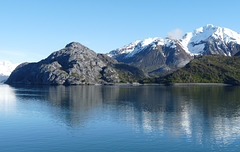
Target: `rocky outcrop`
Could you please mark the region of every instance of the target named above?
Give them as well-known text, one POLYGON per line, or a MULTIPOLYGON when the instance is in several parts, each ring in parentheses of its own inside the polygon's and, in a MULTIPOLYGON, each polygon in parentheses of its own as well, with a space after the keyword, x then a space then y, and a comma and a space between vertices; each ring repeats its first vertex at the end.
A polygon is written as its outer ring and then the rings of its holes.
POLYGON ((24 63, 18 66, 12 73, 6 82, 8 84, 48 84, 57 85, 61 84, 66 85, 91 84, 95 84, 114 83, 123 82, 123 79, 119 77, 119 72, 118 74, 117 70, 112 66, 119 63, 113 60, 110 65, 107 60, 112 60, 110 59, 106 59, 88 48, 79 43, 73 42, 69 44, 63 49, 53 53, 45 59, 39 62, 35 63, 24 63))

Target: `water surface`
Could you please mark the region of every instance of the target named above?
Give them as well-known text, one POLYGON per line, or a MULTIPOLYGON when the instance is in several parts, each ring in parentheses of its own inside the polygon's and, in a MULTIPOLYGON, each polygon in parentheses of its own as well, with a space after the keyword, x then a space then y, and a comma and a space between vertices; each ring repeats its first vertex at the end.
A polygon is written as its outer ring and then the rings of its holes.
POLYGON ((159 86, 71 86, 67 87, 63 86, 17 86, 13 87, 6 85, 0 85, 0 151, 19 152, 54 151, 58 152, 65 151, 238 151, 240 147, 240 87, 207 86, 173 87, 159 86))

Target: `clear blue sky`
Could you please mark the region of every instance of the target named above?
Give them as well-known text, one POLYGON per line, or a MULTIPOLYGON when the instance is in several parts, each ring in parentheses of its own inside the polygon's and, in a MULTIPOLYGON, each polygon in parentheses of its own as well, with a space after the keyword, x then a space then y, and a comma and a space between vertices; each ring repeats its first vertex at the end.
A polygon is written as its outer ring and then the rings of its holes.
POLYGON ((177 28, 181 29, 185 32, 190 32, 196 28, 210 24, 217 26, 226 27, 240 33, 240 0, 201 0, 117 0, 27 0, 0 0, 0 60, 8 60, 14 63, 36 61, 46 57, 51 53, 65 47, 66 44, 73 41, 79 42, 93 50, 99 53, 106 53, 136 40, 142 40, 151 37, 165 37, 167 33, 177 28))

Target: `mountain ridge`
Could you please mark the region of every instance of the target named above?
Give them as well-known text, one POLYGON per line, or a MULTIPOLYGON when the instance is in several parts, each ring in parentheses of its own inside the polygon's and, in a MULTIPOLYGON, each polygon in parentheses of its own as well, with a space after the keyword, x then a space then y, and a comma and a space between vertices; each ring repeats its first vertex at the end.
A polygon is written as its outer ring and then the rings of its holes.
MULTIPOLYGON (((145 76, 143 72, 135 67, 132 67, 129 71, 130 66, 121 67, 119 63, 114 59, 108 59, 108 57, 103 55, 99 55, 92 50, 88 48, 77 42, 72 42, 68 44, 67 43, 66 47, 58 51, 53 52, 46 58, 38 62, 34 63, 23 63, 18 66, 11 74, 6 82, 8 84, 39 84, 62 85, 67 85, 90 84, 94 84, 117 83, 127 81, 135 81, 135 75, 137 74, 139 79, 145 76), (126 72, 128 73, 127 78, 126 77, 126 72)), ((123 63, 120 64, 124 65, 123 63)))
POLYGON ((6 83, 11 84, 17 83, 24 84, 61 84, 65 85, 92 84, 101 84, 125 82, 136 82, 146 77, 163 77, 185 66, 195 58, 199 59, 199 56, 217 55, 230 56, 239 55, 240 51, 240 34, 226 28, 216 27, 210 24, 199 28, 182 36, 180 39, 173 39, 172 37, 160 38, 149 38, 141 41, 139 40, 133 42, 121 48, 114 50, 107 54, 98 54, 85 46, 77 42, 72 42, 66 45, 63 49, 51 53, 47 58, 35 63, 24 63, 18 66, 11 74, 6 83))
POLYGON ((201 55, 207 55, 216 54, 228 56, 232 56, 240 51, 240 34, 229 29, 215 26, 209 24, 205 26, 198 28, 192 32, 187 33, 183 35, 181 39, 173 39, 168 37, 164 38, 160 38, 156 37, 154 38, 150 38, 140 41, 135 41, 118 49, 109 52, 108 55, 114 58, 120 62, 124 62, 142 69, 146 72, 151 76, 159 76, 168 74, 185 65, 195 57, 201 55), (161 62, 151 62, 157 60, 161 62), (167 68, 169 70, 163 70, 167 68), (152 68, 148 67, 152 66, 152 68))

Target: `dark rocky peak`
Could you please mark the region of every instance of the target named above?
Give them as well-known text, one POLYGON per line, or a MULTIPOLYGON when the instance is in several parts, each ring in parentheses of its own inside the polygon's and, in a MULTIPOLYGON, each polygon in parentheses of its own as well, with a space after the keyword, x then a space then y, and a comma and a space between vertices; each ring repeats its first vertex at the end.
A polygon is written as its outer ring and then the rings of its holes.
POLYGON ((66 48, 70 47, 77 48, 84 48, 85 46, 78 42, 72 42, 68 44, 64 47, 66 48))
POLYGON ((45 60, 49 62, 58 61, 62 62, 63 60, 67 62, 69 62, 73 60, 79 60, 83 61, 89 58, 96 58, 97 56, 97 55, 94 51, 83 45, 77 42, 72 42, 68 44, 67 43, 66 47, 58 51, 54 52, 50 55, 49 54, 48 58, 45 60))
POLYGON ((95 53, 94 51, 83 45, 77 42, 72 42, 68 44, 67 44, 64 49, 61 50, 63 50, 73 52, 86 52, 84 53, 88 52, 95 53))

